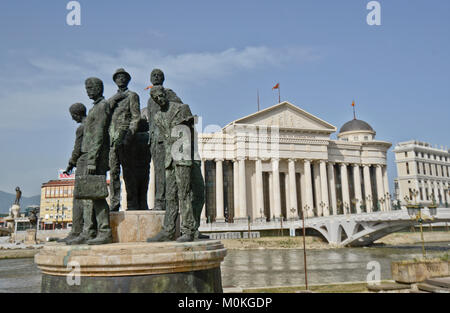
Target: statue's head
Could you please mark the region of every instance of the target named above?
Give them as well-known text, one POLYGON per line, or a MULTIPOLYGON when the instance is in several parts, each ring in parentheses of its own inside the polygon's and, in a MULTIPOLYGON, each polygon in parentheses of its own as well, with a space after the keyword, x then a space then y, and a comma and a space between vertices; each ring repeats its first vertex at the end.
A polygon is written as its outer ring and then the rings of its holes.
POLYGON ((16 187, 15 190, 16 191, 20 191, 20 187, 16 187))
POLYGON ((116 84, 119 88, 123 88, 127 87, 129 82, 130 82, 131 78, 130 74, 123 69, 124 68, 121 68, 117 69, 113 76, 113 79, 116 84))
POLYGON ((87 79, 86 78, 85 84, 86 90, 89 98, 93 100, 95 100, 102 96, 104 87, 101 79, 95 77, 91 77, 87 79))
POLYGON ((69 110, 73 120, 77 122, 77 123, 81 123, 83 118, 86 117, 86 113, 87 111, 85 106, 81 103, 75 103, 70 106, 69 110))
POLYGON ((154 86, 151 90, 150 94, 153 100, 154 101, 162 107, 163 107, 169 104, 167 103, 169 102, 166 96, 166 93, 163 87, 159 85, 160 86, 154 86))
POLYGON ((165 79, 163 71, 159 69, 153 69, 151 73, 150 79, 153 86, 162 86, 165 79))
POLYGON ((141 117, 139 120, 138 124, 138 128, 137 131, 140 132, 148 132, 149 130, 149 124, 147 119, 145 118, 147 117, 141 117))

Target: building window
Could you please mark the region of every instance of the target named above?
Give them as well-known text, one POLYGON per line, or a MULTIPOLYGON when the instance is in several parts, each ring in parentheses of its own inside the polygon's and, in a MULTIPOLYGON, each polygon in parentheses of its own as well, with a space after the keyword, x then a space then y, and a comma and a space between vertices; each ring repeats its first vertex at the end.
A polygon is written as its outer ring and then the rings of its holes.
POLYGON ((409 163, 407 161, 406 166, 407 175, 411 174, 410 173, 409 167, 409 163))
POLYGON ((419 163, 417 161, 416 164, 418 174, 421 174, 420 169, 419 163))
POLYGON ((408 156, 407 152, 405 152, 405 158, 409 157, 408 156))
POLYGON ((368 136, 364 136, 364 140, 367 140, 365 141, 369 140, 369 137, 368 136))

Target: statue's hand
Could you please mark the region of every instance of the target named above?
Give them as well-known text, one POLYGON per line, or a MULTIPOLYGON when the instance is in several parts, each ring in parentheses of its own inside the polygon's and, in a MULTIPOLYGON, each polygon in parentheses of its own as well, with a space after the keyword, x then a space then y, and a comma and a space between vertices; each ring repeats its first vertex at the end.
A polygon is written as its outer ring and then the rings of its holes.
POLYGON ((95 174, 96 168, 96 166, 94 165, 88 165, 87 169, 88 173, 88 174, 92 175, 95 174))
POLYGON ((68 175, 70 175, 74 167, 71 165, 69 165, 63 173, 63 174, 68 175))
POLYGON ((131 144, 132 138, 133 137, 130 132, 127 132, 124 137, 123 141, 123 145, 125 146, 129 146, 131 144))

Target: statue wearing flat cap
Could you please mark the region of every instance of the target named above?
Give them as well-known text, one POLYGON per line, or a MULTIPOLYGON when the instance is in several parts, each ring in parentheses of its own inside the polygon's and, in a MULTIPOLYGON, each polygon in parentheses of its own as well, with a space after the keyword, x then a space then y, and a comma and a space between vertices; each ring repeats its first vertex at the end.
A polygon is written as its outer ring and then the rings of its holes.
MULTIPOLYGON (((120 67, 113 75, 113 79, 119 89, 114 97, 122 99, 116 103, 111 102, 112 109, 111 122, 109 129, 110 143, 109 166, 110 164, 110 183, 111 211, 118 211, 120 206, 120 166, 122 165, 123 171, 128 173, 123 174, 124 178, 132 176, 128 171, 132 171, 131 160, 127 152, 132 141, 138 129, 139 120, 141 116, 139 98, 138 94, 128 89, 128 85, 131 79, 130 74, 120 67)), ((133 184, 125 179, 125 186, 129 195, 128 199, 138 199, 134 195, 135 191, 130 188, 133 184)), ((133 210, 138 209, 136 204, 129 200, 127 204, 128 210, 133 210)))

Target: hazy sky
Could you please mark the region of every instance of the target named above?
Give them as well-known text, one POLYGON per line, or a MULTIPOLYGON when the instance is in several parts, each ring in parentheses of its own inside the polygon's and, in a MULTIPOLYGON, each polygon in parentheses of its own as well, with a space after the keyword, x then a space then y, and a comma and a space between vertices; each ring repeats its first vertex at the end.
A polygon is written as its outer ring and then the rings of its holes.
MULTIPOLYGON (((398 0, 381 1, 381 26, 369 26, 366 22, 368 0, 334 1, 317 0, 267 1, 260 0, 122 1, 81 0, 81 26, 67 26, 67 0, 26 1, 22 0, 6 0, 0 2, 0 148, 0 189, 12 193, 16 185, 21 186, 25 196, 39 194, 41 184, 56 177, 58 168, 65 168, 72 149, 76 124, 69 118, 68 107, 74 102, 84 102, 89 108, 91 104, 84 91, 84 79, 90 76, 100 77, 105 83, 105 96, 109 97, 116 91, 111 75, 119 67, 125 67, 133 77, 129 87, 141 96, 141 108, 146 105, 149 95, 144 89, 149 83, 149 72, 156 67, 163 69, 166 75, 165 85, 175 90, 185 103, 189 104, 194 114, 202 116, 204 126, 211 124, 225 125, 231 121, 256 111, 256 90, 259 89, 262 109, 277 103, 277 93, 270 88, 280 81, 281 97, 339 128, 352 117, 351 102, 355 98, 358 117, 370 123, 377 132, 377 139, 396 142, 415 139, 441 145, 449 145, 450 87, 450 0, 398 0)), ((389 172, 391 188, 396 172, 392 150, 389 154, 389 172)))

